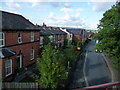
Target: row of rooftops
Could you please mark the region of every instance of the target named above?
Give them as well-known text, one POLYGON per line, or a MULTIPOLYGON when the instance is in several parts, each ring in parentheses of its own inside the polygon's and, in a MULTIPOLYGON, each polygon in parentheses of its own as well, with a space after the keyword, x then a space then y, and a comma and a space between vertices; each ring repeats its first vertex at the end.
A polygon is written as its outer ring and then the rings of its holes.
MULTIPOLYGON (((0 16, 2 16, 0 19, 0 29, 2 29, 2 31, 17 31, 15 30, 20 31, 18 30, 23 31, 40 31, 40 35, 49 35, 53 34, 51 35, 58 34, 65 34, 67 33, 63 31, 59 28, 61 27, 56 27, 46 26, 43 22, 43 26, 35 25, 29 21, 29 20, 25 18, 21 15, 7 12, 3 11, 0 11, 0 16)), ((66 29, 69 33, 73 34, 77 34, 81 33, 82 29, 83 30, 85 29, 70 28, 63 28, 66 29)))
MULTIPOLYGON (((0 30, 5 31, 40 31, 40 35, 52 35, 59 34, 57 35, 62 34, 68 34, 60 29, 62 28, 59 28, 61 27, 56 27, 46 26, 43 22, 43 26, 35 25, 29 21, 29 20, 25 18, 21 15, 7 12, 3 11, 0 10, 0 30)), ((6 48, 0 48, 0 58, 2 58, 15 55, 16 52, 10 49, 6 48)), ((79 34, 85 29, 70 28, 63 28, 62 29, 66 29, 69 33, 74 34, 79 34)))

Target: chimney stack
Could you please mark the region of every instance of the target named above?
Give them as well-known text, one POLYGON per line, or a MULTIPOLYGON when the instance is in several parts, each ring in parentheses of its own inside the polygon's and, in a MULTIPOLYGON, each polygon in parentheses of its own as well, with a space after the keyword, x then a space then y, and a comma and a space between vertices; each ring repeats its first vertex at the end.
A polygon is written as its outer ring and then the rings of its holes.
POLYGON ((43 28, 45 29, 46 28, 46 24, 43 22, 43 28))

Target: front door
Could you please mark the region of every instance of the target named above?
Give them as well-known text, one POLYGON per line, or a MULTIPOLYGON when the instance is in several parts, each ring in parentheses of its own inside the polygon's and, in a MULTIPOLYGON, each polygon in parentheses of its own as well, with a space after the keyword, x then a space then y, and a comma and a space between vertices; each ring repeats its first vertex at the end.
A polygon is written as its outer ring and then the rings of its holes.
POLYGON ((18 69, 22 68, 22 55, 18 55, 16 61, 16 68, 18 69))

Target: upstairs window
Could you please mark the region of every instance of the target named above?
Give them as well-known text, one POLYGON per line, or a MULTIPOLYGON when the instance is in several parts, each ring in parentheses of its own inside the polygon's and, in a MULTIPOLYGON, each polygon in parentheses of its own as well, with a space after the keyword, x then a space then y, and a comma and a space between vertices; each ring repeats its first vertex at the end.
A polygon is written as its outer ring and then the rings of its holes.
POLYGON ((4 33, 2 32, 0 32, 0 47, 4 46, 4 33))
POLYGON ((50 34, 49 38, 52 43, 53 41, 53 36, 51 35, 50 34))
POLYGON ((12 60, 7 60, 5 63, 5 68, 6 76, 8 76, 12 74, 12 60))
POLYGON ((54 41, 56 41, 56 36, 54 34, 54 41))
POLYGON ((58 35, 58 40, 60 40, 60 35, 58 35))
POLYGON ((30 60, 33 60, 34 58, 34 51, 33 47, 30 51, 30 60))
POLYGON ((31 32, 31 42, 35 41, 34 40, 34 32, 31 32))
POLYGON ((22 43, 22 33, 20 31, 18 34, 18 42, 19 44, 22 43))
POLYGON ((43 44, 43 39, 44 39, 42 35, 40 38, 40 45, 43 44))

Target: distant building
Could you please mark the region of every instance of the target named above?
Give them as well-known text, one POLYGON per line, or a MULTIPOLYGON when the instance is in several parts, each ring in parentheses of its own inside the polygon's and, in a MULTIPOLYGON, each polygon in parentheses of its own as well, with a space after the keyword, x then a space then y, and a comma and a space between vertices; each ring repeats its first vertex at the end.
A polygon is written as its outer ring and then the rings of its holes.
POLYGON ((69 32, 68 32, 66 28, 60 28, 61 30, 67 33, 67 39, 70 41, 72 41, 73 37, 72 39, 73 35, 73 34, 69 32))
POLYGON ((64 39, 68 38, 67 37, 67 33, 63 31, 58 27, 56 27, 48 26, 43 23, 43 26, 39 26, 40 30, 40 47, 43 47, 44 43, 45 36, 49 36, 48 37, 50 40, 50 42, 54 43, 56 48, 62 47, 64 44, 64 39))

